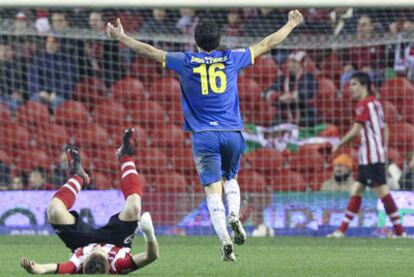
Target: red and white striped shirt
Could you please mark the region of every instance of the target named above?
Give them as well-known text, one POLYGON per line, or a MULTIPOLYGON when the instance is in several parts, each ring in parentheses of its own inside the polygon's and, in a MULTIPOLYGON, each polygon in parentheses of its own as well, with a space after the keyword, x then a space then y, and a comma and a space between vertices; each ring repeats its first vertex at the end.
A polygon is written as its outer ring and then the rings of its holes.
MULTIPOLYGON (((130 248, 122 247, 118 247, 114 245, 110 244, 100 244, 103 251, 108 255, 109 273, 112 274, 126 274, 137 269, 133 261, 132 256, 130 252, 130 248)), ((86 257, 91 253, 93 249, 97 244, 90 244, 86 246, 76 249, 68 262, 58 264, 57 273, 60 274, 82 274, 82 267, 86 257)))
POLYGON ((357 103, 355 110, 355 121, 363 125, 363 129, 361 129, 360 134, 359 161, 359 165, 365 165, 379 163, 385 163, 387 158, 386 147, 384 143, 383 132, 385 125, 384 114, 382 106, 380 102, 376 100, 374 96, 369 95, 357 103))

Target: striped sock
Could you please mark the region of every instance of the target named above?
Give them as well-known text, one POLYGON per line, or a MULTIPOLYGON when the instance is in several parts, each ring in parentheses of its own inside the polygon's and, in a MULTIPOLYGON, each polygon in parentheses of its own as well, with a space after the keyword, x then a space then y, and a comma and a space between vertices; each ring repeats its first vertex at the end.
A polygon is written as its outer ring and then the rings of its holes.
POLYGON ((345 215, 341 224, 338 230, 342 232, 343 233, 345 233, 349 226, 349 224, 358 213, 361 205, 361 196, 352 196, 348 204, 347 210, 345 211, 345 215))
POLYGON ((142 187, 140 177, 136 169, 136 167, 135 162, 134 162, 132 157, 126 156, 120 158, 121 166, 121 191, 122 191, 125 198, 125 199, 130 195, 135 193, 141 196, 142 194, 142 187))
POLYGON ((80 191, 82 189, 83 183, 83 179, 79 176, 75 175, 68 179, 67 182, 56 192, 57 193, 53 196, 59 199, 64 203, 68 210, 72 207, 76 199, 77 195, 80 191))
POLYGON ((381 199, 382 202, 384 206, 385 210, 391 221, 394 227, 394 231, 395 235, 400 236, 404 233, 404 229, 399 215, 398 213, 398 209, 391 194, 388 193, 386 196, 381 199))

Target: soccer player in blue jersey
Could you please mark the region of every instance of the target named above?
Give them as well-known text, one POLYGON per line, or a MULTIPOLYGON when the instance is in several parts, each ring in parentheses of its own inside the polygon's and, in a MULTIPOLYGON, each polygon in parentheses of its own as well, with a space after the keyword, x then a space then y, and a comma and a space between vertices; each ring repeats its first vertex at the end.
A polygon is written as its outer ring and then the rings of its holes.
POLYGON ((297 10, 291 10, 288 15, 288 21, 284 26, 274 33, 248 48, 220 51, 216 50, 220 43, 220 29, 211 22, 200 22, 195 30, 195 41, 199 52, 167 52, 156 48, 148 44, 136 40, 126 35, 118 18, 116 26, 107 23, 107 33, 110 38, 118 40, 138 53, 163 64, 165 68, 173 70, 180 75, 182 106, 185 122, 184 130, 192 132, 193 157, 200 179, 207 197, 207 203, 212 224, 221 242, 222 261, 235 261, 234 246, 227 229, 225 211, 222 196, 223 187, 229 211, 229 223, 234 233, 234 243, 239 245, 244 243, 246 239, 246 233, 239 219, 240 201, 240 190, 236 179, 240 164, 240 158, 246 147, 241 132, 243 128, 243 123, 240 113, 237 85, 238 71, 254 63, 254 59, 268 52, 283 41, 302 20, 302 14, 297 10))

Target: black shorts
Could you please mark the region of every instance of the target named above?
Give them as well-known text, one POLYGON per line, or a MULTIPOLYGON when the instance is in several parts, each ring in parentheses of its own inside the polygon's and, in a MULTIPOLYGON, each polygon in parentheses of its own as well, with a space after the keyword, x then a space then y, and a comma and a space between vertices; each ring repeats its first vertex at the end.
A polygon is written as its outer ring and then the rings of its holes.
POLYGON ((59 237, 72 252, 77 248, 86 246, 92 243, 103 243, 112 244, 121 247, 128 247, 130 248, 138 226, 138 221, 121 221, 118 214, 113 215, 109 220, 107 224, 101 227, 96 229, 82 219, 76 211, 69 211, 76 219, 76 223, 69 225, 60 225, 51 224, 56 233, 59 237))
POLYGON ((374 164, 364 165, 360 165, 358 168, 358 182, 359 182, 365 186, 372 187, 376 187, 387 184, 386 175, 385 163, 376 163, 374 164))

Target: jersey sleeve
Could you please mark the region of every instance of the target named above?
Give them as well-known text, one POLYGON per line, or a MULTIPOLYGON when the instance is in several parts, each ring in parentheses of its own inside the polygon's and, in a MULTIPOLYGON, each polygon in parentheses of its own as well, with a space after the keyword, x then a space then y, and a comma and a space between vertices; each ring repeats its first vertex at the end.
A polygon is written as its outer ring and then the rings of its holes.
POLYGON ((56 273, 59 274, 76 274, 77 272, 77 268, 75 264, 71 261, 69 261, 67 262, 60 263, 57 265, 57 269, 56 273))
POLYGON ((365 104, 358 104, 355 110, 355 122, 357 122, 363 124, 367 121, 369 120, 369 113, 368 106, 365 104))
POLYGON ((125 274, 136 270, 137 268, 133 260, 132 255, 127 255, 126 257, 117 259, 115 263, 116 272, 118 273, 125 274))
POLYGON ((250 48, 245 48, 235 49, 231 50, 231 57, 233 61, 233 62, 238 70, 242 69, 250 65, 254 64, 254 55, 252 51, 252 50, 251 46, 250 48))
POLYGON ((180 73, 184 67, 185 59, 185 54, 181 52, 168 52, 165 57, 165 60, 163 64, 163 67, 167 69, 170 69, 178 73, 180 73))

